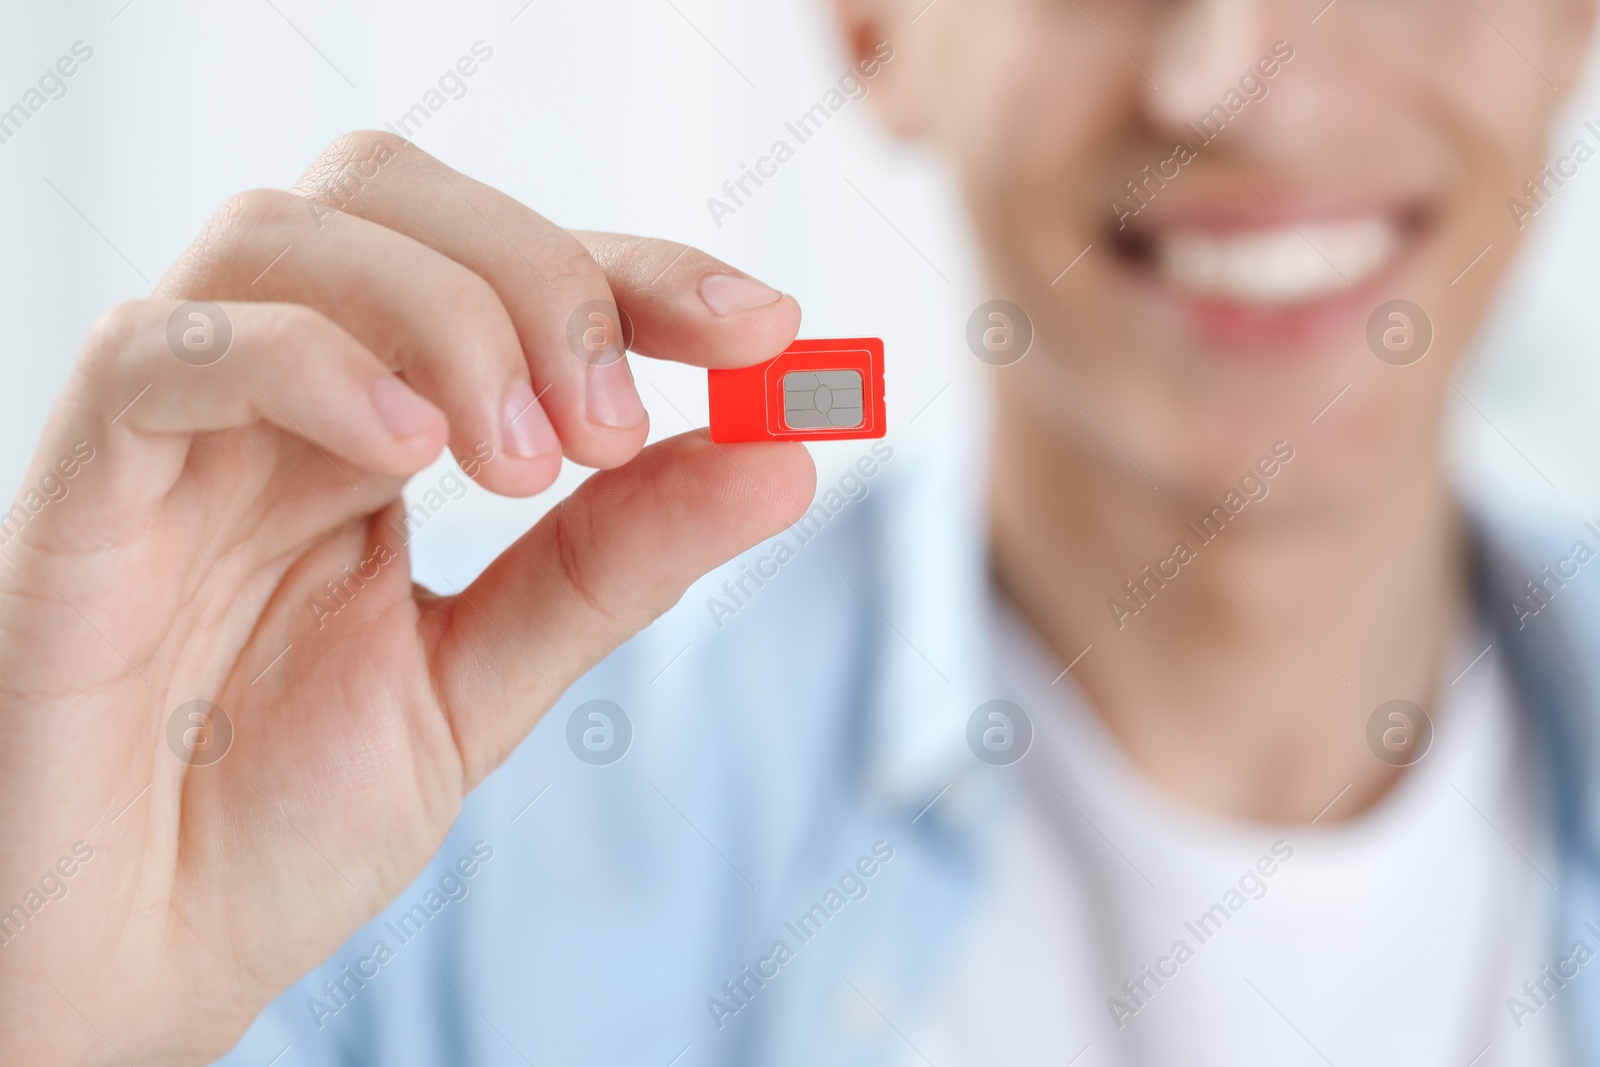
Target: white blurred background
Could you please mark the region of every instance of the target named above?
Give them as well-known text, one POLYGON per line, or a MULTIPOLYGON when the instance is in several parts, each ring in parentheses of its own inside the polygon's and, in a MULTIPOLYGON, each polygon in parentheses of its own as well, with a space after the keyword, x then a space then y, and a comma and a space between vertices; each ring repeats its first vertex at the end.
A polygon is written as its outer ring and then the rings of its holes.
MULTIPOLYGON (((0 300, 6 336, 0 385, 0 486, 18 487, 35 438, 93 320, 116 301, 143 295, 228 195, 257 186, 285 187, 339 133, 394 121, 481 39, 494 56, 413 138, 422 148, 568 226, 644 233, 694 244, 799 297, 806 313, 803 336, 882 335, 889 345, 892 438, 900 454, 913 455, 940 437, 962 432, 964 399, 977 384, 962 332, 977 299, 971 247, 948 181, 932 163, 880 137, 865 103, 851 103, 736 215, 715 226, 705 202, 784 133, 782 124, 814 104, 847 66, 833 39, 825 0, 553 0, 329 5, 305 0, 90 0, 84 3, 10 5, 0 43, 0 110, 16 101, 80 39, 94 55, 0 150, 0 300)), ((1600 400, 1600 317, 1594 292, 1600 279, 1600 169, 1586 167, 1536 220, 1533 238, 1462 388, 1482 414, 1462 405, 1455 436, 1464 480, 1481 490, 1514 495, 1522 508, 1600 516, 1600 471, 1589 431, 1600 400)), ((476 489, 430 521, 413 545, 420 580, 464 583, 586 472, 569 469, 556 491, 534 501, 506 501, 476 489)), ((705 422, 704 372, 634 361, 657 438, 705 422)), ((1582 119, 1600 117, 1600 94, 1590 77, 1556 143, 1570 144, 1582 119)), ((816 449, 824 478, 862 451, 858 442, 816 449)))

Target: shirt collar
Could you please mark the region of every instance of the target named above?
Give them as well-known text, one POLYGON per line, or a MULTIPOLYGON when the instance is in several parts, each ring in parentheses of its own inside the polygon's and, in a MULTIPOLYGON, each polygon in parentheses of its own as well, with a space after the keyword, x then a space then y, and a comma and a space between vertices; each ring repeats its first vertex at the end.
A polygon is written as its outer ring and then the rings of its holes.
MULTIPOLYGON (((989 458, 985 426, 977 424, 946 438, 882 486, 868 557, 877 565, 856 590, 878 635, 876 678, 869 688, 870 782, 896 804, 922 809, 947 791, 960 792, 981 765, 967 746, 967 722, 979 705, 998 696, 992 673, 995 609, 988 573, 987 488, 989 458)), ((1549 733, 1586 734, 1587 718, 1582 711, 1591 683, 1563 636, 1534 644, 1505 624, 1504 612, 1493 607, 1519 594, 1514 576, 1526 571, 1512 546, 1521 539, 1477 514, 1472 517, 1477 599, 1511 657, 1511 680, 1520 700, 1549 733)), ((1562 765, 1589 757, 1590 737, 1567 737, 1557 758, 1562 765)), ((1563 767, 1568 803, 1588 768, 1563 767)), ((1586 839, 1588 827, 1565 826, 1566 837, 1586 839)), ((1585 813, 1589 805, 1580 801, 1572 806, 1585 813)))

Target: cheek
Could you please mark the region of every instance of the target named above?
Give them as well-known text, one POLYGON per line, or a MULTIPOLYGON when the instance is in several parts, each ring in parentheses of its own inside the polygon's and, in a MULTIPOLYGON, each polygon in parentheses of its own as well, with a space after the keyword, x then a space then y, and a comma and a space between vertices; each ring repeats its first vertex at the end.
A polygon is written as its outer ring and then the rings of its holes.
MULTIPOLYGON (((1271 152, 1335 185, 1435 189, 1446 184, 1435 231, 1391 288, 1429 313, 1436 334, 1430 355, 1409 368, 1384 365, 1368 350, 1359 323, 1321 350, 1262 365, 1200 353, 1182 326, 1147 313, 1104 257, 1109 194, 1170 150, 1170 135, 1153 135, 1141 113, 1143 82, 1125 59, 1085 25, 1072 34, 1036 18, 1028 32, 973 26, 974 51, 949 57, 964 73, 953 84, 947 146, 954 146, 992 285, 1031 315, 1038 340, 1033 354, 998 380, 1003 404, 1042 432, 1101 451, 1107 437, 1155 482, 1225 493, 1280 438, 1296 446, 1297 458, 1272 485, 1274 499, 1352 498, 1371 491, 1438 447, 1453 363, 1469 343, 1518 237, 1504 203, 1525 179, 1537 175, 1553 93, 1535 64, 1564 84, 1559 35, 1552 32, 1556 0, 1477 0, 1494 25, 1448 0, 1341 4, 1321 37, 1296 37, 1297 59, 1271 83, 1272 92, 1231 150, 1271 152), (1463 268, 1489 244, 1494 248, 1458 281, 1463 268), (1520 58, 1500 32, 1522 45, 1532 63, 1520 58)), ((1139 41, 1140 27, 1100 24, 1114 41, 1139 41)), ((1183 180, 1234 157, 1203 156, 1183 180)))
POLYGON ((1455 0, 1427 0, 1400 4, 1366 5, 1356 8, 1356 31, 1373 44, 1380 60, 1431 82, 1441 96, 1451 99, 1458 114, 1498 140, 1539 145, 1546 115, 1563 86, 1571 86, 1575 39, 1581 39, 1584 32, 1568 20, 1565 0, 1474 0, 1475 13, 1465 18, 1455 0))
POLYGON ((1041 13, 1030 5, 1004 4, 992 16, 987 6, 951 59, 959 74, 935 73, 945 84, 944 112, 951 117, 944 130, 947 151, 959 168, 969 193, 998 224, 1009 214, 1012 226, 1032 220, 1042 210, 1054 212, 1080 199, 1085 189, 1099 182, 1094 151, 1126 125, 1138 95, 1129 82, 1138 78, 1097 36, 1086 32, 1077 14, 1067 18, 1041 13))

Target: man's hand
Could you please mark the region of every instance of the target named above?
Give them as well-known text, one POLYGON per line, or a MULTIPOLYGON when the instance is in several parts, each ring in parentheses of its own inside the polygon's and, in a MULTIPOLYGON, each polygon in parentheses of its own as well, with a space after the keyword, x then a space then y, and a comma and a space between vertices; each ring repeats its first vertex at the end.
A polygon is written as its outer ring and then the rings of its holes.
POLYGON ((117 307, 98 324, 47 427, 21 499, 0 536, 0 910, 0 961, 0 1063, 204 1063, 229 1049, 265 1004, 334 950, 420 873, 455 819, 463 796, 496 767, 579 674, 675 602, 696 577, 794 520, 811 498, 814 471, 800 445, 715 446, 696 432, 642 450, 648 423, 615 335, 624 323, 637 352, 707 367, 743 366, 777 355, 797 334, 799 305, 701 253, 670 242, 566 231, 388 134, 355 134, 330 147, 292 192, 250 192, 227 204, 148 299, 117 307), (448 446, 484 487, 519 497, 548 488, 565 457, 602 469, 464 589, 442 598, 410 584, 400 487, 448 446))

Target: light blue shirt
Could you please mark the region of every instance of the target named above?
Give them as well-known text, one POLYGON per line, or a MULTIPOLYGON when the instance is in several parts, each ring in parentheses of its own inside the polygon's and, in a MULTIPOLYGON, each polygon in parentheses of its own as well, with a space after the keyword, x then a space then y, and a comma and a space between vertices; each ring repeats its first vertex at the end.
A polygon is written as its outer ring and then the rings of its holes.
MULTIPOLYGON (((698 582, 678 606, 596 668, 557 704, 507 764, 474 793, 431 867, 380 916, 266 1010, 232 1054, 227 1067, 468 1064, 851 1065, 905 1059, 903 1027, 937 980, 962 921, 981 903, 993 818, 1014 800, 1012 769, 979 761, 967 739, 974 710, 1000 693, 989 667, 990 614, 981 488, 973 460, 913 467, 882 444, 838 484, 825 487, 804 523, 698 582)), ((1596 864, 1593 681, 1588 672, 1600 650, 1600 577, 1580 574, 1535 618, 1518 617, 1510 600, 1580 536, 1600 545, 1579 527, 1554 538, 1490 535, 1482 598, 1531 728, 1544 739, 1564 856, 1560 929, 1551 932, 1552 960, 1580 938, 1600 949, 1600 863, 1596 864)), ((1582 972, 1561 995, 1575 1045, 1600 1066, 1600 979, 1582 972)))

